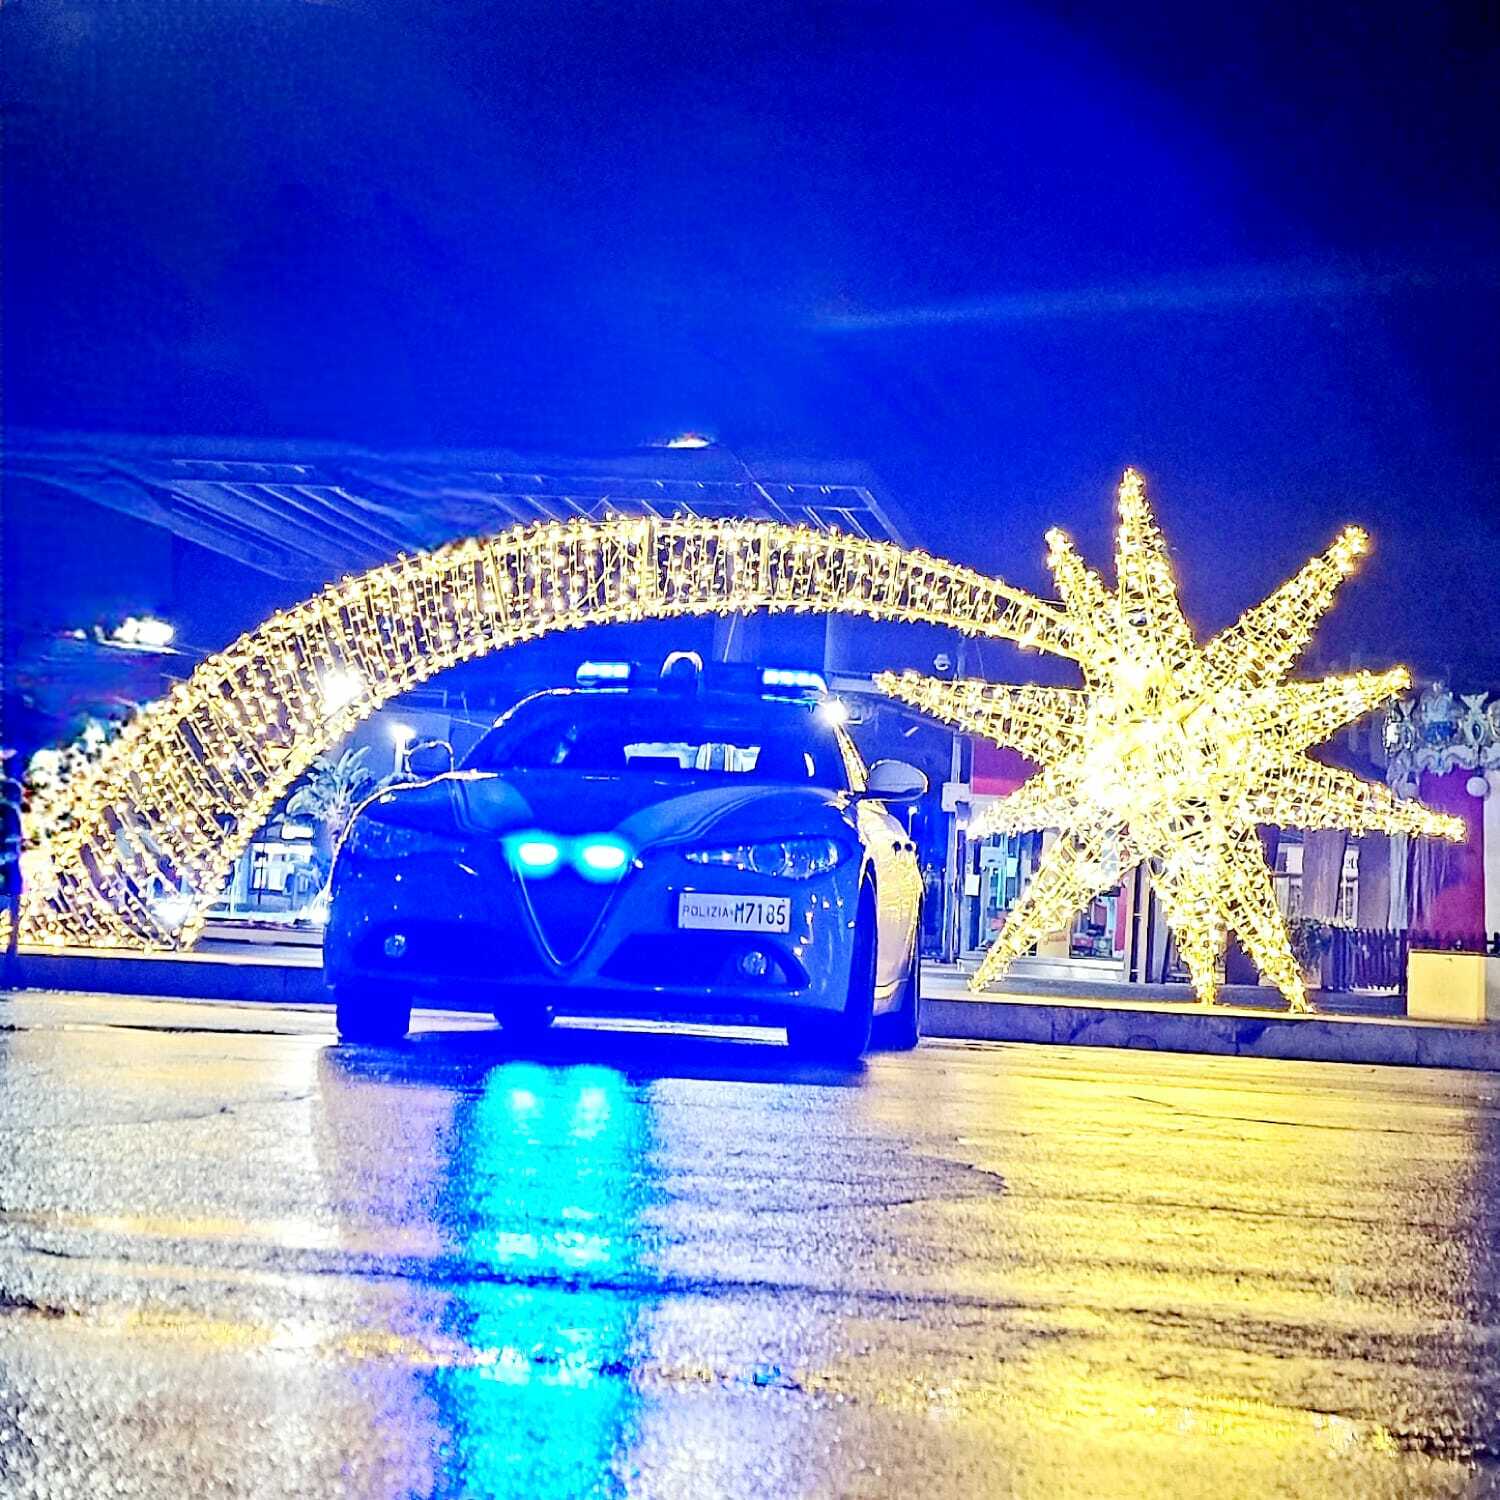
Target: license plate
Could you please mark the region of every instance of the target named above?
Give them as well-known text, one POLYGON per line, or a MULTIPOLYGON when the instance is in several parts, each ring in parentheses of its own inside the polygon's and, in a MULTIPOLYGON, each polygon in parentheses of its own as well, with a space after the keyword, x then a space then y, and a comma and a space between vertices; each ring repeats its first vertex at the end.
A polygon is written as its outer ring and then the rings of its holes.
POLYGON ((790 898, 684 892, 679 895, 678 924, 679 928, 788 933, 790 928, 790 898))

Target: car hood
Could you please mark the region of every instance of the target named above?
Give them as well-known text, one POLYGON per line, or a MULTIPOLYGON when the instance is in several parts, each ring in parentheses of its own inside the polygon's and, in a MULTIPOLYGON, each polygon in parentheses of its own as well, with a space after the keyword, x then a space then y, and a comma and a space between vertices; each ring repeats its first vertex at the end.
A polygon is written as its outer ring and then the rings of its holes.
POLYGON ((567 836, 616 833, 636 848, 711 838, 741 841, 798 834, 834 834, 852 828, 852 802, 847 794, 824 789, 715 779, 684 785, 682 777, 666 780, 638 774, 616 775, 539 770, 493 775, 452 774, 417 786, 390 789, 366 805, 362 814, 386 822, 460 838, 501 836, 512 831, 535 828, 567 836))

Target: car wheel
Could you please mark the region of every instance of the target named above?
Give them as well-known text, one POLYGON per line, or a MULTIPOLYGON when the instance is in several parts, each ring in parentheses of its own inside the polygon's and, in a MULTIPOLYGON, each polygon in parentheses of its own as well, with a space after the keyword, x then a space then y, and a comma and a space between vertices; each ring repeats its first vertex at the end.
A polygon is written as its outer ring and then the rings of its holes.
POLYGON ((919 1044, 922 1026, 921 963, 919 948, 915 944, 898 1006, 895 1010, 876 1018, 873 1029, 874 1045, 884 1050, 899 1051, 912 1050, 919 1044))
POLYGON ((876 921, 873 899, 868 890, 861 899, 855 944, 844 1007, 838 1012, 818 1011, 792 1016, 787 1023, 788 1041, 794 1049, 808 1056, 832 1062, 851 1063, 858 1061, 869 1046, 872 1026, 876 967, 876 921))
POLYGON ((402 1040, 410 1029, 411 995, 391 986, 374 984, 354 985, 345 983, 334 988, 337 1030, 342 1041, 388 1043, 402 1040))

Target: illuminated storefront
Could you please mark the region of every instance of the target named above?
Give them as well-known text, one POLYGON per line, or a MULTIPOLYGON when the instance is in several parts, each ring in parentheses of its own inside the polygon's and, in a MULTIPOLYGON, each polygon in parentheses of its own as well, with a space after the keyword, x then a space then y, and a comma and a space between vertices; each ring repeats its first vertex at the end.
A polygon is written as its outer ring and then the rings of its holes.
MULTIPOLYGON (((966 963, 978 962, 1027 888, 1054 836, 1050 832, 994 833, 971 839, 966 830, 994 800, 1012 794, 1035 769, 1017 753, 980 739, 966 742, 965 755, 970 777, 958 800, 960 833, 948 879, 958 895, 959 910, 953 956, 966 963)), ((1134 871, 1123 882, 1101 892, 1074 917, 1071 927, 1053 932, 1016 969, 1018 976, 1130 981, 1180 981, 1188 977, 1152 896, 1149 878, 1134 871)), ((1289 920, 1312 915, 1340 926, 1383 928, 1389 924, 1387 868, 1392 841, 1383 836, 1341 840, 1330 850, 1326 833, 1307 837, 1298 830, 1282 830, 1265 848, 1279 911, 1289 920), (1339 867, 1336 881, 1323 867, 1331 857, 1339 867)))
MULTIPOLYGON (((952 876, 961 897, 957 955, 964 960, 975 961, 990 947, 1008 915, 1026 891, 1053 837, 1051 832, 1028 831, 959 839, 959 865, 952 876)), ((1071 972, 1106 979, 1123 978, 1127 933, 1128 895, 1119 885, 1100 893, 1075 915, 1070 926, 1053 933, 1037 945, 1036 964, 1021 963, 1020 975, 1029 967, 1054 973, 1065 960, 1071 972)), ((1036 769, 1022 755, 977 739, 969 747, 970 776, 967 805, 959 821, 964 828, 997 799, 1013 793, 1036 769)))

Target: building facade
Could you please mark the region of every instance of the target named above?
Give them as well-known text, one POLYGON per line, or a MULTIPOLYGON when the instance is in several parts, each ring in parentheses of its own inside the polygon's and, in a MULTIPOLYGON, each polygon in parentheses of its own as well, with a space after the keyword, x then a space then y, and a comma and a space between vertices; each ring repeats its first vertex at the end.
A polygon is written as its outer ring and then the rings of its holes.
POLYGON ((1465 843, 1455 847, 1410 846, 1407 840, 1391 840, 1389 885, 1392 924, 1441 939, 1466 940, 1500 932, 1500 690, 1456 693, 1439 681, 1393 707, 1386 720, 1383 736, 1387 781, 1398 794, 1420 796, 1428 805, 1463 819, 1469 831, 1465 843))

